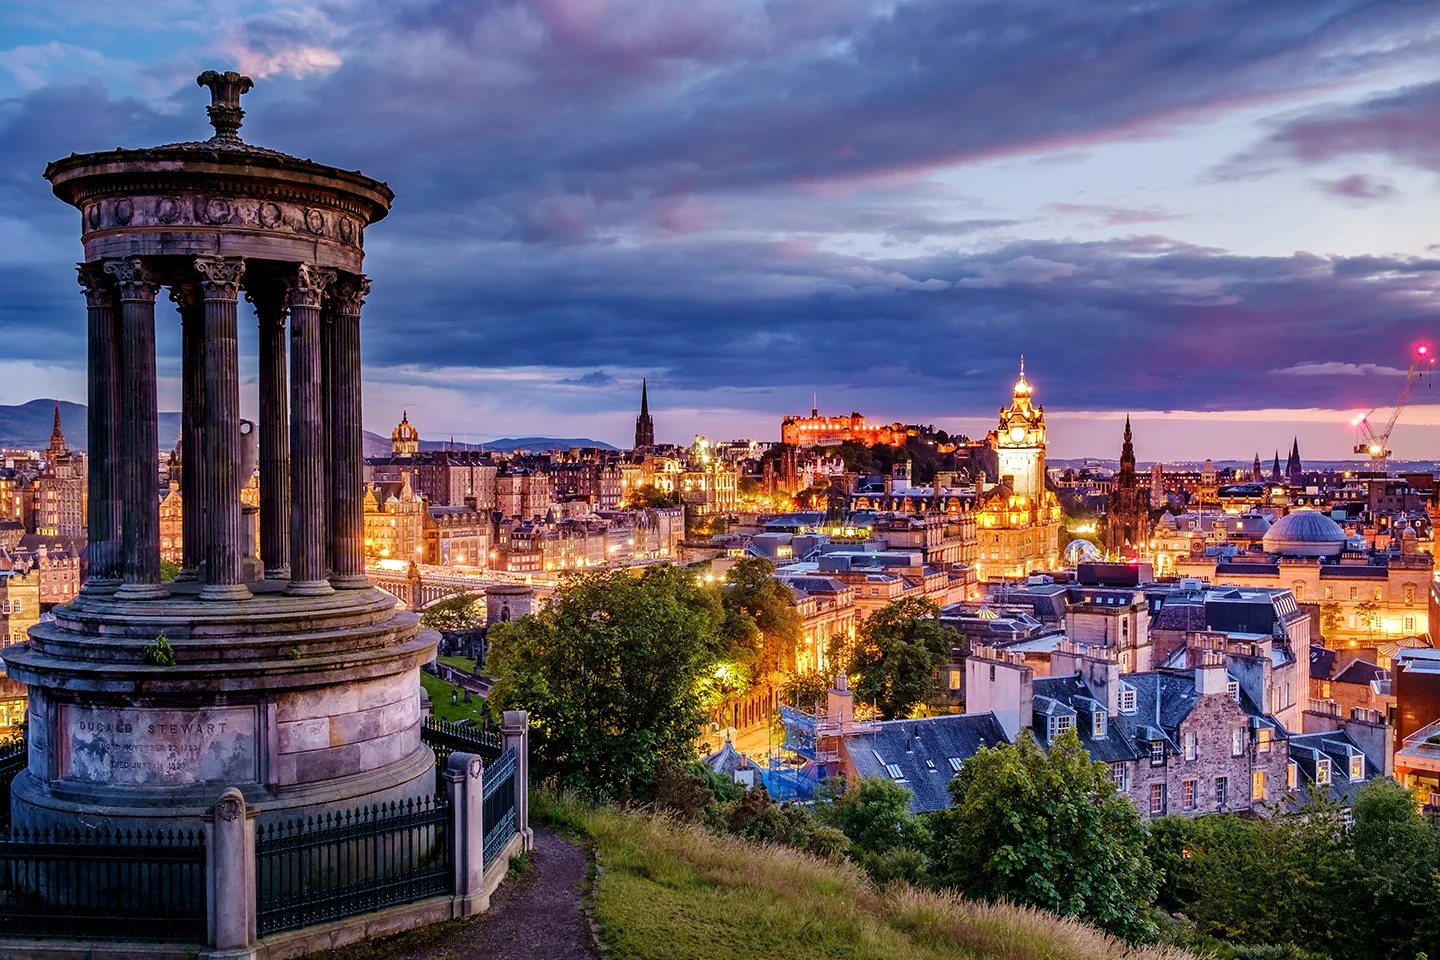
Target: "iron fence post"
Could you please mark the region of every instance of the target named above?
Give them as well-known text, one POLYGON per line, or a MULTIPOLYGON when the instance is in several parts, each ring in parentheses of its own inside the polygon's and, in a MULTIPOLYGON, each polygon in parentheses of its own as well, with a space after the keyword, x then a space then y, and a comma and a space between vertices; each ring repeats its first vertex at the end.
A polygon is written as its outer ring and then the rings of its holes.
POLYGON ((453 821, 451 836, 455 877, 453 907, 457 916, 470 916, 488 910, 489 898, 485 885, 483 802, 484 792, 483 760, 478 755, 453 751, 447 760, 444 777, 448 785, 453 821))
POLYGON ((206 960, 249 960, 255 956, 256 926, 255 839, 255 808, 248 806, 241 792, 232 786, 222 794, 211 813, 205 815, 206 851, 206 883, 209 950, 201 954, 206 960))
POLYGON ((514 777, 516 830, 522 837, 523 851, 533 850, 534 840, 528 817, 528 796, 529 788, 528 765, 528 711, 504 711, 502 720, 503 749, 514 749, 516 762, 514 777))

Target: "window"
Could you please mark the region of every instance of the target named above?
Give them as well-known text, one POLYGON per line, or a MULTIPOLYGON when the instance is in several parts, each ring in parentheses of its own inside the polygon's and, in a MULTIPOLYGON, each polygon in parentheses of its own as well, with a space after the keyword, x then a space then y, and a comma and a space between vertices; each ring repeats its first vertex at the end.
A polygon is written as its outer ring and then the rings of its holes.
POLYGON ((1150 785, 1150 800, 1149 809, 1151 815, 1162 815, 1165 810, 1165 784, 1156 783, 1150 785))
POLYGON ((1324 599, 1334 599, 1334 590, 1332 586, 1326 586, 1324 589, 1324 599))
POLYGON ((1191 810, 1195 809, 1196 803, 1196 780, 1184 780, 1182 786, 1182 805, 1184 810, 1191 810))
POLYGON ((950 670, 948 673, 948 686, 950 691, 954 692, 960 690, 962 681, 962 673, 958 670, 950 670))
POLYGON ((1294 761, 1288 762, 1287 777, 1287 789, 1294 791, 1298 784, 1298 764, 1294 761))
POLYGON ((1269 727, 1262 727, 1258 730, 1257 739, 1257 748, 1260 753, 1266 753, 1270 752, 1273 732, 1269 727))
POLYGON ((1331 698, 1331 685, 1330 681, 1324 681, 1322 684, 1322 698, 1327 699, 1331 698))
POLYGON ((1060 715, 1053 718, 1053 737, 1070 729, 1074 726, 1074 718, 1068 715, 1060 715))
POLYGON ((953 772, 958 772, 961 768, 962 762, 960 758, 956 757, 949 757, 948 762, 953 772))
POLYGON ((1252 775, 1252 801, 1262 802, 1266 799, 1267 781, 1267 776, 1265 771, 1261 770, 1255 770, 1252 775))
POLYGON ((1222 776, 1215 779, 1216 806, 1220 810, 1224 810, 1227 804, 1228 778, 1222 776))
POLYGON ((899 766, 893 763, 884 764, 887 771, 893 780, 900 781, 905 779, 903 772, 899 766))
POLYGON ((1120 709, 1122 713, 1133 714, 1136 710, 1136 692, 1133 687, 1122 686, 1120 692, 1120 709))
POLYGON ((1163 765, 1165 758, 1165 751, 1163 741, 1155 741, 1151 743, 1150 752, 1150 761, 1152 766, 1163 765))
POLYGON ((1305 594, 1305 584, 1301 581, 1296 581, 1292 584, 1292 588, 1296 601, 1303 601, 1305 594))
POLYGON ((1354 754, 1349 759, 1349 777, 1351 782, 1359 782, 1364 780, 1364 771, 1365 759, 1363 754, 1354 754))
POLYGON ((1407 584, 1404 588, 1404 602, 1407 606, 1413 604, 1415 599, 1415 586, 1412 584, 1407 584))
POLYGON ((1332 766, 1330 758, 1322 758, 1317 760, 1315 780, 1318 785, 1326 786, 1330 785, 1332 776, 1332 766))
POLYGON ((932 760, 926 759, 924 762, 928 772, 936 772, 937 768, 932 760))
POLYGON ((1229 681, 1226 685, 1227 694, 1238 703, 1240 700, 1240 690, 1238 682, 1234 681, 1229 681))
POLYGON ((1237 757, 1244 755, 1245 739, 1245 729, 1236 727, 1238 728, 1232 728, 1231 746, 1232 752, 1232 756, 1237 757))
POLYGON ((1127 771, 1126 764, 1122 762, 1110 763, 1110 779, 1115 786, 1116 790, 1122 792, 1126 790, 1127 782, 1127 771))
POLYGON ((989 668, 989 680, 993 683, 996 679, 996 666, 992 664, 989 668))
POLYGON ((1379 601, 1383 599, 1383 588, 1377 586, 1373 590, 1373 598, 1375 601, 1379 601))
POLYGON ((1413 632, 1415 629, 1416 618, 1413 616, 1407 616, 1403 618, 1404 625, 1403 629, 1407 632, 1413 632))
POLYGON ((1356 585, 1349 588, 1349 600, 1359 600, 1359 589, 1356 585))
POLYGON ((1196 759, 1197 751, 1197 746, 1196 735, 1193 731, 1184 733, 1183 740, 1184 759, 1187 761, 1192 761, 1196 759))

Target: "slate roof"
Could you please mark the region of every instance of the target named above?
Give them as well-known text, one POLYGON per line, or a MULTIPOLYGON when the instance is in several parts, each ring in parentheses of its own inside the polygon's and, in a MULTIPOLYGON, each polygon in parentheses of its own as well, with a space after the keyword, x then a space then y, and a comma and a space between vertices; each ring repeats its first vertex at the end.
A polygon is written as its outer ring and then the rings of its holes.
POLYGON ((1335 651, 1318 644, 1311 644, 1310 649, 1310 675, 1312 679, 1328 680, 1332 676, 1335 666, 1337 656, 1335 651))
POLYGON ((1382 776, 1383 772, 1367 758, 1364 759, 1364 777, 1359 781, 1350 780, 1350 757, 1365 755, 1344 730, 1338 731, 1294 735, 1290 736, 1289 753, 1290 761, 1296 764, 1298 773, 1296 788, 1290 791, 1289 803, 1293 809, 1303 806, 1316 791, 1322 796, 1347 808, 1352 804, 1357 793, 1369 780, 1382 776), (1331 778, 1328 787, 1316 786, 1316 771, 1322 758, 1331 759, 1331 778))
POLYGON ((1033 683, 1036 720, 1032 732, 1037 742, 1045 749, 1049 748, 1048 726, 1040 717, 1040 705, 1042 696, 1052 703, 1060 703, 1069 706, 1077 716, 1076 730, 1082 745, 1093 759, 1109 763, 1136 759, 1140 754, 1130 739, 1126 737, 1123 728, 1107 720, 1105 736, 1096 738, 1091 715, 1093 711, 1104 708, 1090 696, 1090 692, 1077 674, 1057 677, 1036 678, 1033 683))
POLYGON ((1369 684, 1373 681, 1384 681, 1390 678, 1389 671, 1383 669, 1372 663, 1359 659, 1354 659, 1332 677, 1334 682, 1369 684))
POLYGON ((867 724, 845 735, 845 748, 858 775, 862 777, 881 777, 894 780, 911 790, 910 810, 916 814, 950 808, 948 785, 958 771, 958 765, 974 756, 981 747, 993 747, 1009 741, 994 713, 953 715, 867 724), (898 767, 901 777, 895 778, 887 765, 898 767))

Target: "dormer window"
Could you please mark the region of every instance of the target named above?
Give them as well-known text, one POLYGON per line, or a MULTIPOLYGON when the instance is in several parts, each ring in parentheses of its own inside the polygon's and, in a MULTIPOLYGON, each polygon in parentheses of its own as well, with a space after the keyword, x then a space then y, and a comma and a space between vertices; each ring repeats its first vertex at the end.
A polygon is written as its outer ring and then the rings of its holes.
POLYGON ((1317 760, 1316 765, 1316 774, 1315 778, 1318 785, 1327 786, 1331 784, 1332 778, 1332 761, 1328 758, 1322 758, 1317 760))
POLYGON ((1226 687, 1227 693, 1236 703, 1240 702, 1240 690, 1238 682, 1234 681, 1228 681, 1226 687))
POLYGON ((1364 765, 1365 759, 1363 754, 1354 754, 1349 759, 1349 778, 1352 783, 1359 782, 1364 780, 1364 765))
POLYGON ((1120 711, 1125 714, 1133 714, 1136 710, 1136 692, 1134 688, 1122 685, 1120 692, 1120 711))
POLYGON ((1163 741, 1156 740, 1152 742, 1150 746, 1150 761, 1152 766, 1156 766, 1163 765, 1165 758, 1165 750, 1163 741))
POLYGON ((1098 738, 1103 738, 1107 736, 1107 718, 1106 713, 1102 710, 1096 710, 1092 712, 1092 736, 1098 738))
POLYGON ((1059 736, 1063 732, 1072 728, 1074 724, 1074 716, 1063 715, 1052 716, 1049 720, 1049 739, 1053 740, 1059 736))

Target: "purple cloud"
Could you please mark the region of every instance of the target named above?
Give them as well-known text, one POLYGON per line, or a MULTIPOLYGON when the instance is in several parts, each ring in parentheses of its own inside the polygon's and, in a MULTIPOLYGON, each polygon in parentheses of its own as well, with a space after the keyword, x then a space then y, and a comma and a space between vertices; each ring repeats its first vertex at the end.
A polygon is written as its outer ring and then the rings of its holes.
POLYGON ((1391 183, 1362 174, 1354 174, 1332 181, 1320 181, 1320 187, 1330 193, 1349 200, 1367 203, 1388 199, 1397 193, 1396 189, 1391 183))

